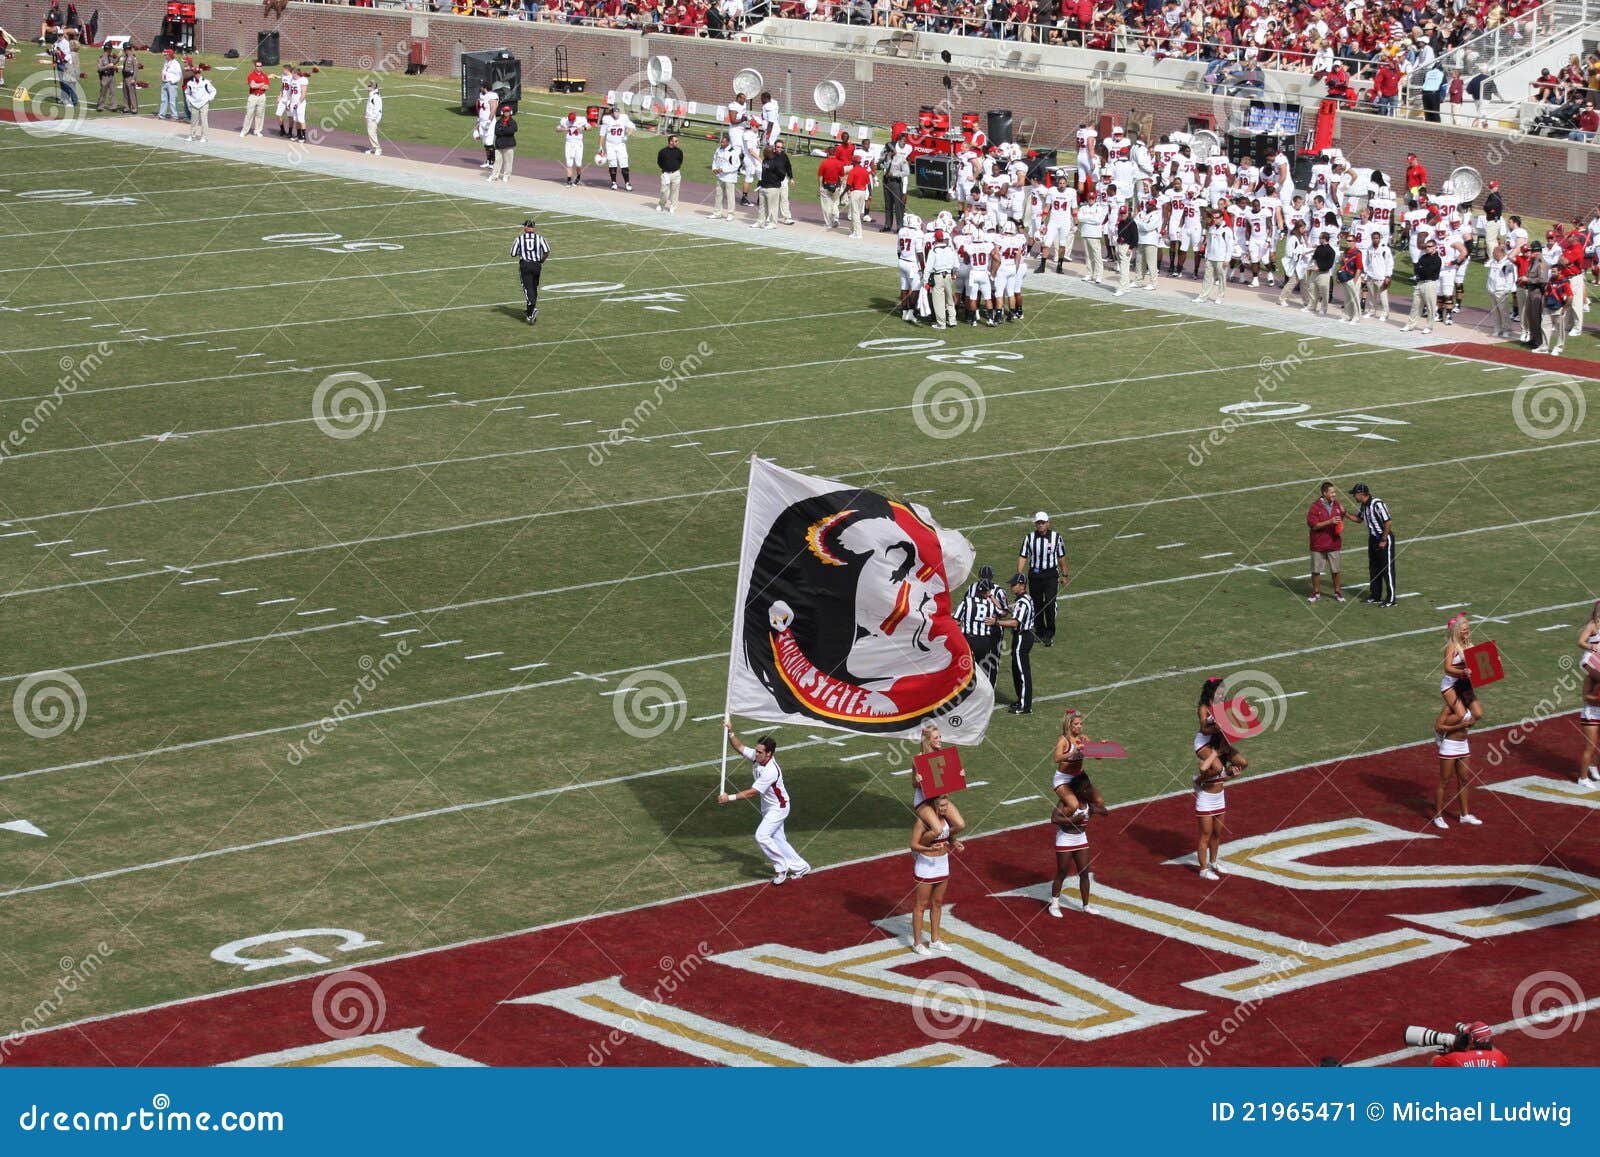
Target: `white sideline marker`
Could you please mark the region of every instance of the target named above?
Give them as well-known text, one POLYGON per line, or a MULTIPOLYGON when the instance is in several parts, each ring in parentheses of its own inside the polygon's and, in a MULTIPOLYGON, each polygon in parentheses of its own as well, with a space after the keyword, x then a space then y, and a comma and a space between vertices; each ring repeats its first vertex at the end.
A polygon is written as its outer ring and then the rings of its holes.
POLYGON ((464 661, 470 661, 493 657, 498 657, 504 655, 504 651, 493 651, 464 656, 464 661))
POLYGON ((45 548, 72 543, 73 539, 66 539, 41 542, 33 544, 36 548, 45 548))
POLYGON ((76 552, 72 552, 69 557, 75 558, 91 556, 110 552, 107 548, 94 549, 76 552))
POLYGON ((839 758, 839 762, 850 762, 865 759, 878 757, 883 753, 874 751, 861 753, 839 758))
POLYGON ((1546 632, 1563 629, 1568 629, 1571 624, 1563 623, 1559 623, 1548 626, 1535 629, 1539 632, 1546 632))
POLYGON ((967 787, 970 789, 989 785, 990 781, 982 780, 974 781, 968 782, 967 787))
POLYGON ((1034 802, 1037 797, 1030 796, 1028 797, 1019 797, 1001 802, 1000 806, 1011 806, 1025 803, 1034 802))
POLYGON ((1115 539, 1120 540, 1144 537, 1144 532, 1134 532, 1132 533, 1127 533, 1114 536, 1115 539))
POLYGON ((1165 550, 1178 548, 1187 545, 1184 541, 1155 546, 1155 549, 1160 550, 1165 550))
POLYGON ((509 671, 516 672, 531 670, 547 666, 547 662, 536 662, 508 668, 509 671))
POLYGON ((23 530, 12 531, 0 534, 0 538, 6 538, 27 535, 38 534, 35 530, 23 530))
POLYGON ((1456 603, 1438 605, 1435 609, 1440 611, 1464 608, 1473 605, 1469 602, 1460 602, 1456 603))
POLYGON ((460 644, 465 640, 459 639, 454 639, 435 642, 422 645, 421 649, 433 649, 460 644))
POLYGON ((292 597, 284 597, 267 600, 259 601, 257 605, 264 606, 276 605, 286 603, 291 603, 299 600, 292 597))
POLYGON ((1306 695, 1308 691, 1302 690, 1294 692, 1287 692, 1262 698, 1262 702, 1270 702, 1280 700, 1285 700, 1306 695))
POLYGON ((421 628, 409 628, 381 633, 378 637, 382 638, 399 637, 419 633, 421 628))
POLYGON ((180 582, 179 586, 202 585, 212 583, 220 582, 220 579, 215 577, 207 577, 180 582))
POLYGON ((260 588, 240 588, 233 590, 218 592, 219 597, 228 597, 239 594, 256 592, 260 588))
POLYGON ((1234 552, 1229 551, 1227 552, 1221 552, 1199 556, 1203 560, 1208 560, 1221 558, 1232 557, 1234 552))
POLYGON ((592 420, 575 420, 562 423, 564 427, 578 426, 592 424, 592 420))
POLYGON ((338 609, 335 607, 328 607, 318 609, 296 612, 297 616, 302 617, 319 615, 333 612, 338 609))
POLYGON ((2 823, 0 823, 0 830, 4 830, 37 837, 46 837, 46 833, 28 820, 15 820, 2 823))
POLYGON ((1069 531, 1078 531, 1096 528, 1098 528, 1102 525, 1098 523, 1093 523, 1089 524, 1083 524, 1076 526, 1068 527, 1069 531))
POLYGON ((109 567, 128 565, 145 561, 142 557, 111 561, 106 562, 105 565, 109 567))

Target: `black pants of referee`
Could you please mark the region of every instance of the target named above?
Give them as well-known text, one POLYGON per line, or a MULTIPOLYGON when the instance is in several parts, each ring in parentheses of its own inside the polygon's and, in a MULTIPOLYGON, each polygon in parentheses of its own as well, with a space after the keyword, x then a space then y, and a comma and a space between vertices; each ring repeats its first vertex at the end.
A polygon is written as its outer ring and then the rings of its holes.
POLYGON ((975 665, 986 675, 991 685, 996 683, 998 675, 999 647, 1000 639, 998 632, 982 636, 965 635, 975 665))
POLYGON ((883 232, 896 232, 903 227, 906 202, 906 194, 905 179, 900 177, 885 177, 883 184, 885 222, 882 228, 883 232))
POLYGON ((526 301, 526 315, 530 321, 536 316, 538 291, 542 268, 542 262, 519 262, 519 274, 526 301))
POLYGON ((1015 706, 1019 711, 1031 711, 1033 688, 1031 673, 1030 651, 1034 641, 1033 631, 1025 632, 1013 632, 1011 663, 1015 697, 1015 706))
POLYGON ((1034 572, 1029 575, 1029 590, 1036 609, 1036 628, 1039 640, 1046 646, 1050 646, 1056 633, 1058 583, 1059 572, 1053 569, 1046 572, 1034 572))
POLYGON ((1396 545, 1391 535, 1388 547, 1382 546, 1382 539, 1369 536, 1368 547, 1369 577, 1368 600, 1386 605, 1394 605, 1397 596, 1395 577, 1395 551, 1396 545))

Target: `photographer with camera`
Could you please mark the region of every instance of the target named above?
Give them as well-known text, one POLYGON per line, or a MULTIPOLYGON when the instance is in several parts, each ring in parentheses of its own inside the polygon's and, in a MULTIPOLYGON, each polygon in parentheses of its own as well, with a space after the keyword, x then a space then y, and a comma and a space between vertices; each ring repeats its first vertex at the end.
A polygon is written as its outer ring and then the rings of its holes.
POLYGON ((1494 1046, 1492 1029, 1483 1021, 1457 1022, 1454 1032, 1428 1029, 1418 1026, 1407 1026, 1404 1036, 1407 1044, 1416 1047, 1437 1047, 1440 1051, 1432 1058, 1432 1067, 1494 1068, 1510 1067, 1509 1057, 1494 1046))

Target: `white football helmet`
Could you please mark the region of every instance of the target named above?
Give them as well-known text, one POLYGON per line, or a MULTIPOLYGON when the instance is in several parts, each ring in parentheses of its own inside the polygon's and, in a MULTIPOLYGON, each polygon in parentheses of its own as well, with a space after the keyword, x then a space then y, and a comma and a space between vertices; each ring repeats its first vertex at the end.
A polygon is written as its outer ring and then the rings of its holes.
POLYGON ((937 215, 935 219, 936 226, 947 230, 953 227, 954 220, 951 214, 948 210, 941 210, 937 215))
POLYGON ((915 230, 919 230, 924 226, 919 215, 912 213, 906 213, 903 220, 905 227, 915 230))

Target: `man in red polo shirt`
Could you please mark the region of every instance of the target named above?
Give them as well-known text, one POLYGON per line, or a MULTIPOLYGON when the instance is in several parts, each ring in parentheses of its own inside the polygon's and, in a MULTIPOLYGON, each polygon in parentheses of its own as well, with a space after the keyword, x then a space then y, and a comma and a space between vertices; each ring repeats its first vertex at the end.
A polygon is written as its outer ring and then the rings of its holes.
POLYGON ((837 227, 839 220, 839 203, 843 189, 845 174, 845 164, 838 156, 831 154, 821 161, 818 168, 819 194, 824 227, 831 230, 837 227))
POLYGON ((1418 160, 1416 154, 1408 154, 1404 180, 1408 195, 1408 204, 1410 208, 1416 208, 1419 191, 1427 186, 1428 174, 1426 169, 1418 160))
POLYGON ((1325 569, 1331 572, 1333 585, 1332 596, 1336 602, 1344 603, 1341 585, 1340 554, 1345 513, 1337 498, 1337 487, 1331 481, 1322 483, 1319 498, 1311 505, 1306 519, 1310 532, 1310 548, 1312 571, 1312 590, 1308 602, 1319 602, 1321 577, 1325 569))
POLYGON ((850 236, 859 239, 862 235, 862 223, 866 216, 866 210, 871 182, 871 170, 869 165, 862 161, 851 166, 846 174, 845 180, 848 196, 851 231, 850 236))
POLYGON ((241 138, 250 135, 261 136, 264 125, 266 96, 270 83, 270 78, 264 71, 260 61, 255 61, 252 71, 247 75, 247 99, 244 122, 240 134, 241 138))

